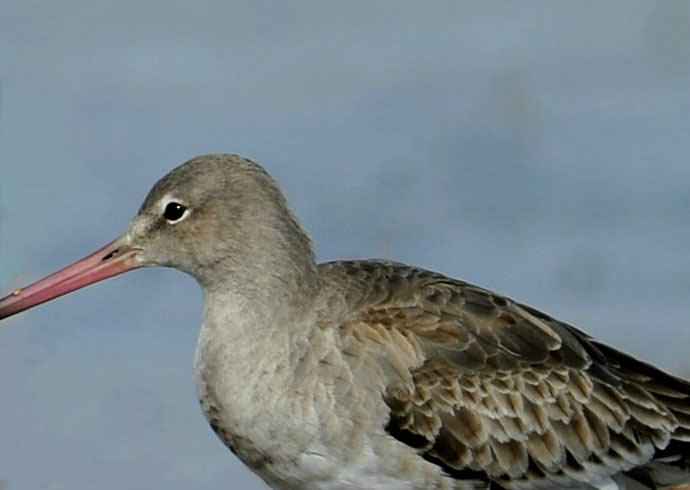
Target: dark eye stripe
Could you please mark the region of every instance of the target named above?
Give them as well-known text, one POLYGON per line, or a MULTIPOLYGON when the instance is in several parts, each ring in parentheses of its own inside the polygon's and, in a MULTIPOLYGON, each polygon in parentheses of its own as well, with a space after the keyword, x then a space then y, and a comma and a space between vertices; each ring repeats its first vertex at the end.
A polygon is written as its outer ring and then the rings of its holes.
POLYGON ((170 202, 166 207, 164 211, 163 216, 166 220, 173 222, 179 220, 184 214, 187 208, 183 205, 179 203, 175 202, 170 202))

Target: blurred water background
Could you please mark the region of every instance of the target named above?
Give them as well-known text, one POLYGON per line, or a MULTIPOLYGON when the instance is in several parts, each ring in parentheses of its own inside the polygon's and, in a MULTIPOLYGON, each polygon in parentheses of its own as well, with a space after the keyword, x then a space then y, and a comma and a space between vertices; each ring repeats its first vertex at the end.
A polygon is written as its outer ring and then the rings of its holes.
MULTIPOLYGON (((690 3, 684 1, 468 2, 350 1, 346 2, 65 0, 61 2, 0 0, 0 290, 8 291, 64 266, 121 233, 153 182, 177 164, 200 153, 233 151, 262 162, 279 182, 316 243, 320 260, 377 256, 416 264, 488 287, 545 310, 613 344, 681 375, 690 375, 690 249, 690 3)), ((192 279, 171 270, 144 270, 103 283, 17 317, 0 330, 0 489, 192 489, 263 488, 261 483, 216 440, 198 408, 193 385, 192 360, 203 298, 192 279)))

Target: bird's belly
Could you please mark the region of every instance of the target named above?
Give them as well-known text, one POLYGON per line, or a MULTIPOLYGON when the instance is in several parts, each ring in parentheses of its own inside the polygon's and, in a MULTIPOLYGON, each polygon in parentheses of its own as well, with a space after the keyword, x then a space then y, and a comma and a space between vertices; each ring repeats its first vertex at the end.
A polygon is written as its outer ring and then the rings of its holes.
MULTIPOLYGON (((224 444, 246 465, 270 485, 279 488, 303 487, 301 482, 312 477, 310 465, 302 463, 301 456, 313 440, 318 437, 318 420, 310 402, 301 396, 285 396, 285 381, 274 375, 261 380, 243 373, 235 373, 232 365, 218 363, 219 355, 210 349, 197 352, 196 367, 197 391, 201 407, 211 427, 224 444)), ((247 364, 238 362, 239 367, 247 364)))
POLYGON ((365 453, 352 460, 344 462, 339 460, 337 456, 332 455, 324 446, 316 446, 301 455, 300 461, 301 471, 304 475, 312 475, 311 482, 303 488, 323 490, 352 489, 365 488, 369 489, 402 490, 415 488, 412 481, 392 475, 386 474, 385 465, 379 456, 369 449, 365 453))
POLYGON ((205 396, 200 400, 203 411, 213 430, 225 445, 254 472, 273 488, 338 489, 354 488, 387 489, 410 489, 415 488, 409 480, 387 475, 379 456, 368 449, 354 458, 345 458, 340 447, 337 451, 327 449, 325 445, 312 439, 312 444, 307 446, 297 444, 288 449, 288 444, 276 445, 276 441, 289 441, 290 437, 280 436, 267 436, 275 431, 266 420, 257 420, 253 423, 239 422, 231 410, 223 406, 212 396, 205 396), (252 427, 251 434, 242 428, 252 427))
MULTIPOLYGON (((294 454, 299 452, 301 448, 300 434, 293 430, 290 422, 281 423, 281 413, 286 413, 274 407, 268 414, 264 412, 244 393, 236 393, 235 397, 228 397, 234 390, 217 390, 223 386, 218 381, 210 386, 202 380, 197 380, 197 387, 202 410, 212 429, 224 444, 251 469, 265 480, 273 482, 283 473, 290 472, 290 467, 295 467, 294 454)), ((266 405, 272 404, 266 400, 266 405)))
POLYGON ((331 437, 327 443, 323 439, 327 430, 312 401, 299 402, 300 397, 286 397, 292 400, 289 406, 283 406, 284 397, 274 398, 254 392, 264 403, 252 402, 252 391, 228 385, 230 377, 221 377, 205 371, 203 366, 197 366, 197 388, 202 409, 213 430, 226 446, 254 472, 273 488, 341 489, 346 488, 400 489, 425 487, 394 467, 403 463, 412 451, 383 433, 374 441, 367 440, 365 427, 358 429, 359 435, 353 434, 352 421, 329 424, 330 432, 334 429, 333 424, 339 428, 337 437, 331 437), (392 461, 382 459, 382 453, 395 455, 392 461), (396 446, 387 450, 382 446, 381 437, 386 439, 385 444, 396 446), (399 445, 401 454, 395 454, 399 445))

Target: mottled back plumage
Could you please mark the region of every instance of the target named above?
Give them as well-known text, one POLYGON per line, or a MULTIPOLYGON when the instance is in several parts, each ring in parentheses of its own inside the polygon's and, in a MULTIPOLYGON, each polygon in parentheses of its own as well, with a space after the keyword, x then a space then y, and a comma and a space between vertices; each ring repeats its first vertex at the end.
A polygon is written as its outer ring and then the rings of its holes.
POLYGON ((353 314, 341 327, 344 337, 358 338, 377 359, 387 381, 383 396, 390 411, 386 431, 455 478, 492 482, 492 488, 560 488, 607 484, 610 478, 617 482, 634 481, 651 488, 690 481, 690 384, 597 341, 586 334, 535 309, 473 285, 418 268, 377 261, 346 261, 322 264, 319 271, 344 286, 353 314))

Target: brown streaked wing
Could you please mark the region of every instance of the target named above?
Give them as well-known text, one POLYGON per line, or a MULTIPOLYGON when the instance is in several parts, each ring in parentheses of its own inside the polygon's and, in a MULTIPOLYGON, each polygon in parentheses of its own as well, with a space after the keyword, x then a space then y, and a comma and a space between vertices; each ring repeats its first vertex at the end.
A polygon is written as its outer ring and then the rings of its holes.
POLYGON ((393 263, 370 261, 353 261, 324 264, 350 280, 348 303, 357 311, 346 323, 344 330, 365 342, 388 379, 384 399, 391 410, 387 431, 456 478, 483 479, 510 488, 532 488, 545 485, 567 486, 603 481, 620 473, 644 483, 661 482, 666 485, 680 483, 678 474, 690 481, 690 384, 596 341, 588 335, 537 310, 481 288, 428 271, 393 263))

